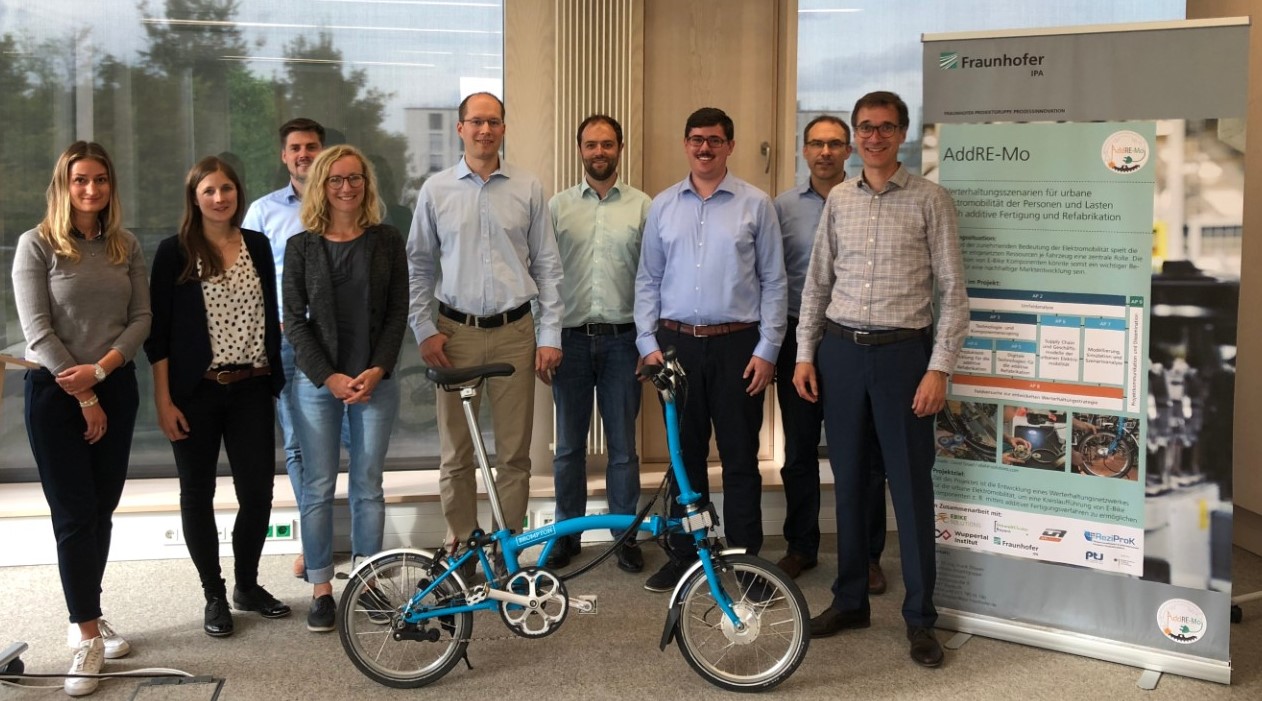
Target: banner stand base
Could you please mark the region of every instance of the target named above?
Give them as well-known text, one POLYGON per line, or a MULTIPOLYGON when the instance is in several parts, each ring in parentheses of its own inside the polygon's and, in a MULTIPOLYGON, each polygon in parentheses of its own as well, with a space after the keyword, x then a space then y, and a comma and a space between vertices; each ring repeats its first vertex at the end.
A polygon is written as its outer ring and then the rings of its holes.
POLYGON ((1146 691, 1151 691, 1156 688, 1162 675, 1161 672, 1150 670, 1144 670, 1137 681, 1137 686, 1146 691))
POLYGON ((958 632, 943 644, 944 648, 950 650, 956 650, 962 647, 974 636, 969 633, 958 632))
POLYGON ((1230 663, 1149 648, 1028 623, 1021 623, 950 609, 939 609, 937 628, 971 634, 1128 665, 1158 673, 1170 673, 1230 685, 1231 669, 1230 663))

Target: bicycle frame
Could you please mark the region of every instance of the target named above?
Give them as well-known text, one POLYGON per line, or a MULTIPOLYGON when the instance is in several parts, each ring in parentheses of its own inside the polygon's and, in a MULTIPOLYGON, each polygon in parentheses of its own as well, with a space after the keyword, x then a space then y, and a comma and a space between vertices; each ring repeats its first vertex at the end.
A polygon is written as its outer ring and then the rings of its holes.
MULTIPOLYGON (((714 524, 713 509, 701 504, 702 496, 692 488, 683 465, 675 387, 669 378, 657 388, 662 396, 672 474, 681 491, 676 501, 686 509, 683 518, 665 518, 656 514, 642 521, 637 515, 595 515, 572 518, 514 535, 508 528, 503 527, 490 534, 474 534, 467 540, 468 550, 453 559, 449 558, 446 571, 432 573, 431 582, 412 597, 412 602, 422 601, 450 577, 456 577, 461 590, 474 592, 463 605, 417 608, 410 602, 401 615, 404 621, 413 624, 428 619, 457 613, 496 609, 503 603, 525 605, 526 597, 496 587, 497 580, 469 589, 457 572, 475 556, 485 572, 494 571, 485 546, 498 545, 504 557, 505 579, 521 571, 520 557, 525 549, 543 543, 536 566, 543 567, 558 539, 564 536, 578 535, 587 530, 605 529, 624 531, 634 528, 655 538, 671 532, 689 532, 698 548, 698 566, 704 569, 708 583, 721 611, 737 630, 745 627, 733 606, 732 599, 719 583, 707 534, 714 524)), ((459 388, 463 409, 473 443, 479 470, 486 486, 492 514, 497 524, 506 524, 473 403, 481 381, 459 388)), ((682 378, 682 370, 672 358, 660 371, 682 378)), ((678 598, 678 586, 671 599, 672 603, 678 598)), ((668 635, 664 635, 663 648, 668 641, 668 635)), ((573 601, 580 608, 585 602, 573 601)), ((680 585, 688 578, 681 576, 680 585)), ((724 552, 743 552, 736 549, 724 552)))

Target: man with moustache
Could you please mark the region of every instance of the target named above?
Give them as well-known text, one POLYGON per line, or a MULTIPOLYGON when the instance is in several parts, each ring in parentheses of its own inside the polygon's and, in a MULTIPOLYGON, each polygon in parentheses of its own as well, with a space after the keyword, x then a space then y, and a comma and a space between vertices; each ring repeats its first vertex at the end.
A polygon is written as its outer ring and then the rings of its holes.
MULTIPOLYGON (((245 214, 240 228, 262 232, 271 243, 276 273, 276 289, 280 291, 286 245, 289 238, 305 230, 300 219, 301 200, 310 166, 322 150, 326 134, 323 126, 314 120, 300 117, 288 121, 279 128, 279 135, 282 148, 280 156, 289 173, 289 184, 254 201, 245 214)), ((286 455, 286 465, 297 507, 301 513, 302 460, 301 451, 294 431, 291 406, 295 368, 293 347, 282 333, 281 342, 281 363, 286 381, 278 400, 276 414, 286 455)), ((296 578, 306 575, 301 553, 294 562, 293 570, 296 578)))
MULTIPOLYGON (((818 453, 823 415, 819 404, 801 399, 792 383, 797 353, 796 333, 803 284, 824 202, 831 190, 846 179, 845 164, 851 152, 851 131, 843 120, 831 115, 818 115, 807 124, 803 133, 803 155, 810 171, 809 180, 776 197, 775 204, 784 241, 785 264, 788 281, 788 323, 784 342, 777 360, 777 391, 785 439, 784 462, 781 472, 786 502, 786 513, 783 532, 787 542, 787 553, 776 564, 791 577, 796 578, 804 571, 816 567, 820 535, 818 520, 820 505, 820 486, 818 453)), ((879 561, 884 548, 886 535, 885 480, 879 452, 877 448, 873 454, 868 500, 869 594, 882 594, 887 586, 879 561)))
MULTIPOLYGON (((596 114, 585 118, 577 129, 577 143, 585 174, 582 182, 554 196, 548 203, 564 274, 560 290, 564 311, 561 334, 563 358, 551 380, 555 407, 556 441, 554 471, 557 521, 585 515, 587 498, 586 447, 593 409, 592 395, 595 391, 608 448, 606 483, 609 514, 636 514, 640 491, 639 462, 634 439, 642 389, 636 376, 637 354, 633 319, 634 289, 644 223, 651 201, 647 195, 619 179, 619 161, 624 147, 622 126, 611 116, 596 114)), ((551 569, 565 568, 580 551, 579 535, 559 538, 547 563, 551 569)), ((617 566, 633 574, 643 569, 643 555, 632 537, 617 550, 617 566)))
MULTIPOLYGON (((690 168, 690 175, 654 198, 646 223, 637 280, 634 316, 638 335, 637 346, 646 364, 661 364, 663 348, 674 347, 689 379, 689 398, 680 411, 681 453, 692 488, 707 499, 709 444, 712 424, 721 460, 724 502, 722 520, 729 543, 756 555, 762 545, 761 482, 757 457, 763 413, 763 392, 773 379, 777 354, 785 332, 786 286, 782 241, 773 203, 765 193, 727 172, 727 160, 734 148, 734 124, 720 108, 700 108, 687 119, 683 144, 690 168)), ((670 592, 696 556, 689 535, 672 535, 669 561, 644 584, 649 591, 670 592)), ((682 516, 682 507, 671 498, 671 515, 682 516)), ((678 485, 672 484, 672 497, 679 495, 678 485)))
MULTIPOLYGON (((520 530, 525 516, 531 468, 529 451, 533 424, 534 376, 549 378, 561 360, 561 265, 541 184, 534 176, 501 160, 499 152, 505 134, 504 105, 494 94, 479 92, 466 97, 459 106, 457 131, 464 143, 464 155, 457 164, 428 178, 420 191, 408 241, 411 303, 409 320, 418 341, 422 361, 433 367, 469 366, 500 362, 512 363, 516 370, 513 376, 487 379, 484 392, 491 405, 497 465, 496 484, 508 529, 520 530), (539 305, 538 343, 531 303, 539 305)), ((478 528, 474 452, 458 394, 439 390, 436 413, 441 437, 440 495, 450 541, 462 541, 478 528)))
POLYGON ((946 189, 906 170, 897 158, 909 125, 908 107, 896 94, 882 91, 866 94, 856 104, 851 119, 864 166, 860 177, 834 187, 824 207, 802 294, 794 384, 803 398, 813 402, 822 399, 835 485, 839 564, 831 606, 810 621, 813 638, 870 626, 867 576, 868 552, 864 537, 872 426, 882 455, 898 525, 905 596, 902 609, 912 660, 926 667, 940 666, 944 654, 932 630, 938 616, 932 600, 936 576, 934 504, 932 470, 934 459, 933 420, 945 403, 947 383, 967 330, 968 306, 954 203, 946 189), (933 308, 935 287, 941 304, 935 334, 933 308))

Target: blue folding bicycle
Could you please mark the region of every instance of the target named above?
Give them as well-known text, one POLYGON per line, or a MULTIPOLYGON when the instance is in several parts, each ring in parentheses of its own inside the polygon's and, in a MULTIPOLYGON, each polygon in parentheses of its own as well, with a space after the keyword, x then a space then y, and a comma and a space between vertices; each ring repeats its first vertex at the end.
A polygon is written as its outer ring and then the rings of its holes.
MULTIPOLYGON (((713 530, 718 520, 713 506, 692 489, 682 463, 676 400, 686 394, 686 374, 669 351, 662 366, 644 366, 640 374, 653 383, 663 399, 673 478, 678 482, 682 518, 651 514, 656 498, 636 515, 595 515, 569 519, 517 534, 502 526, 492 533, 474 532, 455 550, 389 549, 362 562, 351 574, 338 605, 340 642, 353 663, 367 676, 388 687, 415 688, 437 681, 467 656, 475 611, 498 611, 504 625, 514 634, 527 638, 545 637, 561 626, 570 610, 592 611, 592 601, 569 597, 564 581, 590 569, 590 565, 564 577, 544 566, 557 538, 595 529, 614 529, 628 538, 640 531, 660 540, 672 533, 688 533, 696 544, 697 562, 682 576, 670 598, 660 649, 675 640, 685 660, 706 680, 729 691, 770 690, 792 675, 806 655, 809 639, 807 604, 795 583, 775 565, 737 549, 723 549, 713 530), (524 549, 543 545, 535 565, 518 564, 524 549), (492 575, 475 582, 465 578, 475 560, 492 575), (502 564, 491 554, 498 548, 502 564)), ((505 522, 472 402, 486 378, 512 375, 513 366, 504 363, 466 368, 429 368, 427 376, 444 390, 459 392, 496 525, 505 522)), ((599 560, 612 553, 617 541, 599 560)))

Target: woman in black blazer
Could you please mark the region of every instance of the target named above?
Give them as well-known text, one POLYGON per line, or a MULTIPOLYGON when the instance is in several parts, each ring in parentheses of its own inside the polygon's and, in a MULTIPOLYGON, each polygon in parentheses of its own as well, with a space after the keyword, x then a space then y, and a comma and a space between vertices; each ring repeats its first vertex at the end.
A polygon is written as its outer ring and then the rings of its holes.
MULTIPOLYGON (((405 331, 408 307, 408 275, 403 237, 395 227, 382 224, 383 209, 371 163, 355 147, 340 145, 323 150, 310 168, 300 213, 306 230, 287 241, 283 280, 284 330, 295 351, 293 426, 303 455, 303 483, 301 529, 307 578, 314 586, 307 626, 312 632, 329 632, 335 629, 335 605, 332 595, 333 524, 331 510, 339 464, 339 433, 344 420, 349 424, 348 492, 351 514, 351 547, 353 559, 374 554, 382 548, 385 509, 382 485, 384 462, 400 400, 398 382, 392 378, 405 331)), ((383 609, 380 601, 365 601, 364 606, 383 609)))
POLYGON ((154 306, 152 332, 144 347, 153 369, 155 400, 160 427, 172 445, 181 487, 180 500, 183 534, 206 596, 204 631, 215 638, 233 634, 233 624, 219 562, 219 540, 213 505, 220 444, 226 447, 239 508, 232 532, 235 584, 232 603, 239 610, 259 612, 265 619, 287 616, 291 610, 257 583, 258 566, 270 517, 274 479, 274 400, 285 383, 280 363, 280 333, 271 245, 263 234, 242 229, 244 191, 231 165, 215 157, 206 157, 193 167, 186 180, 185 210, 179 234, 162 241, 153 262, 150 290, 154 306))

